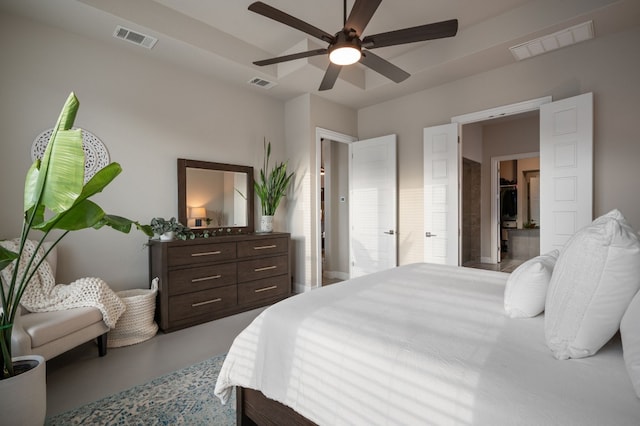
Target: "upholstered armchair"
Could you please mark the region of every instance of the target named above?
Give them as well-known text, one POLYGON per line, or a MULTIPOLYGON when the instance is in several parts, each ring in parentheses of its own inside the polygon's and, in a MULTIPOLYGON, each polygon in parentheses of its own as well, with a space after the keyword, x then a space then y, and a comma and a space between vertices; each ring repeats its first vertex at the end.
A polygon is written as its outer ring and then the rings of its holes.
MULTIPOLYGON (((109 327, 104 323, 102 313, 96 307, 83 307, 51 312, 30 312, 22 308, 20 314, 15 317, 12 336, 12 356, 18 356, 32 354, 41 355, 47 360, 86 342, 97 338, 99 356, 105 356, 107 349, 107 334, 109 327)), ((49 263, 55 277, 57 262, 57 251, 55 247, 46 258, 49 263)))

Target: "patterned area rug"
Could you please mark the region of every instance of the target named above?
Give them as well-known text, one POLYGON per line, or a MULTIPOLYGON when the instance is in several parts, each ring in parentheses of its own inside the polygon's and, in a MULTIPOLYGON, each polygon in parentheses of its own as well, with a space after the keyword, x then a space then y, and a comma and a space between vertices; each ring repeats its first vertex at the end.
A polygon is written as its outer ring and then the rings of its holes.
POLYGON ((44 425, 214 425, 218 426, 235 425, 235 395, 224 407, 214 393, 215 384, 225 356, 220 355, 200 363, 155 379, 145 384, 139 385, 130 389, 47 419, 44 425))

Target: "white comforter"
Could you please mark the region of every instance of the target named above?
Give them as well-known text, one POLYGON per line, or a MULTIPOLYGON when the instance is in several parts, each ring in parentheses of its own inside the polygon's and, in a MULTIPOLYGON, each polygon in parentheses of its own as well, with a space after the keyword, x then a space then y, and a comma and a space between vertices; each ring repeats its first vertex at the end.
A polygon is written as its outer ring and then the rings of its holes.
POLYGON ((260 390, 268 397, 286 405, 320 425, 428 424, 447 425, 640 425, 640 401, 635 394, 625 369, 619 339, 609 343, 596 356, 584 359, 560 361, 553 358, 544 341, 543 315, 532 319, 510 319, 504 315, 503 296, 507 274, 438 265, 414 264, 355 279, 292 297, 267 309, 237 337, 224 363, 214 393, 226 403, 235 385, 260 390))

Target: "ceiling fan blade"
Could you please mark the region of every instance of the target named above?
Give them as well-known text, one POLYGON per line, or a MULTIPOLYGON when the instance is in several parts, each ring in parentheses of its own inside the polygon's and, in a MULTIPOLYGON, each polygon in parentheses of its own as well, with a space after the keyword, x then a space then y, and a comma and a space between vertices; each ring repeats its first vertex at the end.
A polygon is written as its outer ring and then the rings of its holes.
POLYGON ((362 56, 359 62, 377 72, 397 83, 401 82, 408 78, 411 75, 405 71, 382 58, 368 51, 363 51, 362 56))
POLYGON ((335 83, 342 68, 342 66, 334 64, 335 63, 330 63, 326 71, 323 79, 318 90, 323 91, 332 89, 335 83))
POLYGON ((371 19, 380 4, 382 0, 356 0, 354 5, 344 26, 345 30, 353 29, 359 37, 361 36, 365 28, 371 19))
POLYGON ((262 2, 258 1, 251 4, 248 8, 249 10, 299 30, 303 32, 327 42, 330 43, 334 41, 334 36, 303 21, 277 9, 262 2))
POLYGON ((451 20, 434 23, 383 33, 367 36, 362 41, 362 46, 368 49, 383 47, 429 40, 455 36, 458 28, 458 22, 456 18, 451 20))
POLYGON ((270 65, 287 61, 325 54, 328 52, 328 49, 324 48, 323 49, 319 49, 287 55, 282 56, 264 60, 256 61, 252 63, 259 66, 270 65))

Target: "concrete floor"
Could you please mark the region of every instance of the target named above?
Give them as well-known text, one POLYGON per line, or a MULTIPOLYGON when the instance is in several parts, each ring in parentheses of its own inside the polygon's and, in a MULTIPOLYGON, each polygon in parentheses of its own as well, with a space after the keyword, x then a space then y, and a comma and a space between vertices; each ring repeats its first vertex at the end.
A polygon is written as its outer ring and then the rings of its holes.
POLYGON ((512 272, 521 264, 525 262, 524 260, 512 259, 504 259, 502 262, 495 264, 475 262, 469 262, 464 264, 463 266, 473 268, 491 270, 505 272, 512 272))
POLYGON ((265 308, 261 308, 167 334, 160 332, 152 339, 135 345, 119 348, 109 348, 106 357, 98 357, 97 344, 89 342, 48 361, 47 366, 47 416, 52 416, 149 381, 163 375, 227 352, 236 336, 265 308))

